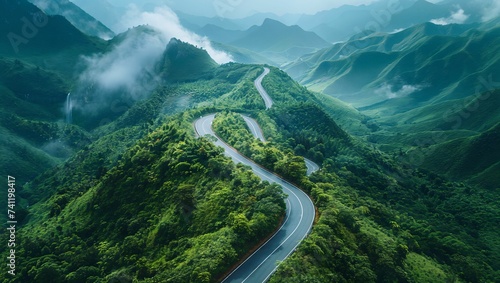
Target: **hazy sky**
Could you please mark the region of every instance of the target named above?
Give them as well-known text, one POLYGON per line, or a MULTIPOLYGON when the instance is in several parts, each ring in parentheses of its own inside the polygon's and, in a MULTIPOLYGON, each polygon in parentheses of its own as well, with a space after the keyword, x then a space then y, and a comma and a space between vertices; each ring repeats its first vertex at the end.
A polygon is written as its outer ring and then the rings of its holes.
POLYGON ((130 3, 134 3, 139 7, 151 7, 160 4, 165 4, 175 10, 179 10, 191 14, 198 15, 213 16, 217 15, 230 18, 247 16, 259 12, 271 12, 279 15, 287 13, 302 13, 313 14, 319 11, 330 9, 346 4, 354 5, 367 4, 377 0, 148 0, 144 1, 136 0, 109 0, 107 1, 116 6, 125 6, 130 3))

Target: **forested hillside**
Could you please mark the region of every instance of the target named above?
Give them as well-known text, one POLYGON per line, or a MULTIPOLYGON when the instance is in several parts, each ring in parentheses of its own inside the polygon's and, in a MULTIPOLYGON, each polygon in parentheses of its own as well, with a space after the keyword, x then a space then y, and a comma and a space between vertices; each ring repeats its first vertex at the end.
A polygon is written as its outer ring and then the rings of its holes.
MULTIPOLYGON (((292 102, 260 115, 260 122, 265 123, 264 129, 276 129, 276 131, 265 131, 278 146, 302 154, 306 152, 311 159, 322 163, 322 170, 314 174, 309 178, 312 183, 311 194, 315 200, 321 215, 311 235, 293 256, 280 267, 270 282, 301 282, 309 280, 349 282, 355 281, 372 282, 438 282, 460 280, 467 282, 498 281, 498 233, 495 229, 498 209, 498 191, 451 182, 429 171, 408 167, 389 156, 373 150, 351 138, 347 139, 337 129, 336 124, 317 108, 292 102), (307 121, 308 116, 318 118, 307 121)), ((268 92, 273 97, 295 94, 291 87, 268 92)), ((278 84, 282 81, 292 81, 281 74, 278 78, 270 76, 265 84, 278 84)))
MULTIPOLYGON (((357 107, 358 113, 350 111, 351 120, 340 120, 348 132, 363 138, 377 147, 411 166, 424 168, 455 181, 464 181, 482 188, 498 188, 498 177, 493 172, 498 161, 495 145, 499 139, 490 131, 499 121, 500 114, 498 97, 498 79, 499 59, 497 50, 500 45, 498 41, 499 26, 497 17, 489 21, 481 23, 438 25, 430 22, 416 25, 394 33, 376 33, 359 36, 302 58, 287 66, 285 70, 310 88, 328 94, 357 107)), ((332 104, 335 100, 323 100, 321 104, 332 104)))
MULTIPOLYGON (((22 194, 31 205, 28 213, 18 220, 26 223, 19 232, 25 240, 18 256, 25 259, 19 268, 19 275, 11 282, 78 282, 83 278, 103 281, 155 278, 163 282, 213 282, 256 243, 274 230, 283 216, 284 204, 280 187, 263 183, 246 168, 235 165, 206 139, 195 139, 190 121, 202 112, 195 110, 167 118, 159 112, 151 111, 152 116, 133 116, 145 106, 160 110, 165 108, 165 100, 189 91, 196 103, 220 97, 223 93, 210 93, 210 84, 223 84, 225 80, 231 80, 231 73, 240 73, 230 82, 226 82, 229 89, 254 78, 245 76, 252 68, 231 65, 218 68, 218 74, 225 79, 186 84, 177 88, 169 88, 132 108, 121 118, 101 130, 101 137, 78 153, 64 164, 49 171, 23 189, 22 194)), ((169 108, 169 114, 180 110, 169 108)), ((3 277, 8 283, 13 278, 3 277)))
POLYGON ((259 162, 272 161, 270 167, 295 181, 311 195, 319 210, 319 219, 311 234, 292 257, 284 262, 272 278, 271 282, 300 282, 307 279, 369 282, 408 281, 434 282, 438 279, 478 282, 496 279, 498 253, 495 249, 498 237, 494 223, 497 208, 495 192, 477 191, 466 185, 449 182, 431 173, 404 167, 391 157, 374 150, 346 134, 314 100, 315 96, 297 85, 285 74, 273 68, 263 85, 275 85, 267 91, 277 103, 272 110, 264 111, 264 104, 258 97, 243 104, 227 103, 239 100, 238 90, 255 80, 259 68, 230 64, 217 68, 212 79, 167 88, 129 110, 124 116, 100 130, 101 137, 63 165, 46 173, 24 189, 31 204, 19 234, 27 239, 19 256, 27 259, 20 268, 21 280, 42 280, 47 276, 65 282, 84 277, 100 282, 115 279, 173 282, 213 282, 251 246, 274 229, 283 215, 284 206, 279 188, 262 183, 245 168, 235 166, 205 139, 195 139, 190 122, 204 113, 219 112, 223 109, 244 112, 257 117, 269 142, 249 142, 250 148, 244 145, 249 133, 241 132, 242 121, 220 124, 229 142, 234 142, 259 162), (191 93, 191 101, 199 108, 173 116, 152 111, 150 116, 135 115, 140 108, 165 109, 165 102, 183 93, 191 93), (301 155, 322 164, 322 170, 307 179, 301 155), (210 92, 210 85, 225 85, 228 89, 215 88, 210 92), (201 106, 212 99, 216 108, 201 106))
POLYGON ((248 169, 237 167, 221 155, 221 151, 203 139, 196 140, 177 124, 183 118, 178 118, 151 133, 128 150, 123 156, 121 161, 87 190, 73 186, 59 189, 47 202, 50 206, 36 208, 36 218, 43 218, 36 221, 32 220, 23 230, 23 247, 19 254, 25 261, 21 264, 17 282, 77 282, 81 279, 111 281, 124 277, 136 278, 140 280, 151 277, 164 282, 211 282, 220 275, 258 240, 274 230, 283 214, 284 205, 279 187, 262 184, 248 169))

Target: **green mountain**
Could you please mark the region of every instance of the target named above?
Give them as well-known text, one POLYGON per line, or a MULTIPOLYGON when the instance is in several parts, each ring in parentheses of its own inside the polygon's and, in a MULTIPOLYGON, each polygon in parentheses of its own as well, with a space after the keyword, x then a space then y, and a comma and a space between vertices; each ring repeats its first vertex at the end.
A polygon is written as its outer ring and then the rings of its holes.
POLYGON ((235 62, 249 64, 264 64, 275 65, 277 64, 268 57, 255 51, 242 47, 237 47, 231 44, 232 41, 239 39, 245 36, 245 32, 238 30, 231 30, 225 29, 214 24, 208 24, 203 27, 195 29, 196 33, 208 37, 211 41, 212 45, 219 50, 223 51, 231 55, 231 56, 235 62))
MULTIPOLYGON (((499 27, 486 30, 469 30, 457 36, 439 35, 440 33, 453 34, 463 28, 437 27, 429 23, 396 34, 378 35, 352 41, 343 45, 337 45, 330 49, 309 57, 310 62, 287 66, 296 75, 303 69, 305 64, 315 66, 301 81, 315 90, 330 94, 358 106, 365 106, 381 102, 376 108, 381 109, 383 104, 390 105, 396 103, 416 107, 420 103, 430 101, 438 102, 446 100, 463 98, 475 92, 475 82, 493 73, 500 63, 497 55, 499 27), (432 29, 442 30, 436 36, 432 29), (342 48, 351 48, 351 53, 345 52, 342 48), (341 57, 343 53, 351 57, 341 57), (446 73, 442 73, 443 68, 446 73)), ((402 108, 387 107, 388 112, 397 113, 402 108)))
POLYGON ((170 82, 189 81, 197 80, 206 75, 218 66, 218 65, 209 55, 205 50, 201 50, 189 44, 183 42, 174 38, 168 44, 158 67, 160 75, 168 81, 170 82))
POLYGON ((0 1, 0 16, 3 20, 0 24, 0 33, 7 35, 0 37, 0 56, 9 57, 13 57, 25 60, 42 68, 59 70, 68 77, 72 76, 75 66, 81 55, 89 55, 100 51, 104 48, 106 44, 103 40, 93 37, 89 37, 76 28, 62 16, 49 16, 44 13, 34 5, 25 0, 16 0, 12 1, 0 1))
POLYGON ((237 30, 225 29, 217 25, 213 24, 207 24, 195 32, 203 36, 207 36, 212 41, 223 43, 227 43, 226 44, 244 37, 247 34, 241 30, 237 30))
MULTIPOLYGON (((495 280, 498 255, 495 244, 498 234, 492 222, 499 205, 481 200, 486 194, 493 201, 494 193, 447 181, 423 171, 402 167, 397 160, 370 147, 343 131, 328 112, 336 112, 338 102, 323 105, 321 95, 309 92, 280 70, 273 68, 262 84, 276 103, 271 110, 264 111, 264 103, 253 87, 253 81, 262 71, 261 66, 241 65, 232 63, 206 70, 212 74, 193 81, 162 85, 147 98, 136 103, 118 119, 94 131, 94 140, 62 164, 46 172, 20 189, 23 203, 29 203, 29 209, 23 209, 23 223, 18 232, 24 239, 17 256, 22 259, 17 268, 17 280, 0 274, 4 282, 44 281, 77 282, 83 279, 101 282, 124 280, 175 282, 214 282, 258 241, 273 232, 283 214, 284 204, 278 188, 259 181, 246 167, 236 166, 206 139, 194 139, 192 121, 203 114, 228 110, 244 112, 256 117, 269 142, 240 141, 234 144, 255 159, 265 162, 277 157, 298 162, 297 155, 305 156, 322 165, 322 170, 310 177, 293 175, 279 158, 273 165, 278 172, 289 173, 297 184, 312 196, 318 209, 319 219, 310 236, 271 278, 271 282, 288 282, 292 277, 315 278, 323 283, 330 280, 409 281, 435 276, 446 279, 458 277, 465 281, 495 280), (449 219, 444 215, 458 215, 449 219)), ((242 123, 221 123, 223 132, 230 135, 230 140, 240 140, 242 123)), ((234 118, 240 115, 221 115, 219 119, 234 118)))
POLYGON ((18 176, 20 182, 25 183, 46 170, 65 160, 77 150, 90 142, 90 135, 77 127, 62 123, 65 118, 64 105, 68 93, 71 89, 71 82, 75 66, 79 57, 99 50, 104 45, 101 40, 89 37, 74 27, 62 16, 48 16, 30 2, 20 1, 0 1, 1 13, 0 33, 6 35, 0 38, 0 84, 2 105, 0 109, 2 116, 0 126, 2 133, 2 158, 0 162, 0 169, 3 174, 10 174, 18 176))
POLYGON ((493 173, 498 164, 498 154, 495 146, 497 142, 498 123, 500 116, 498 109, 499 101, 498 90, 484 92, 464 100, 456 100, 451 103, 441 103, 431 107, 423 107, 392 116, 383 116, 371 122, 381 125, 380 131, 374 133, 369 137, 370 141, 389 151, 393 151, 400 159, 412 164, 443 175, 452 180, 466 181, 484 188, 498 188, 498 174, 493 173))
POLYGON ((121 32, 121 30, 115 30, 117 27, 117 25, 125 14, 126 13, 126 9, 122 7, 118 7, 109 3, 109 1, 103 0, 74 0, 70 2, 72 2, 82 9, 87 13, 109 28, 116 33, 121 32))
POLYGON ((10 59, 0 58, 0 72, 1 108, 0 128, 2 132, 2 157, 0 161, 0 172, 18 176, 20 182, 25 183, 44 171, 63 161, 74 153, 74 151, 89 143, 90 139, 89 135, 77 127, 61 123, 65 118, 63 106, 69 88, 68 83, 60 74, 27 63, 17 59, 10 59))
MULTIPOLYGON (((298 20, 296 24, 309 31, 313 31, 328 41, 333 43, 347 40, 355 34, 366 31, 366 32, 375 30, 380 31, 391 31, 395 28, 389 30, 388 27, 391 23, 394 16, 399 13, 408 9, 414 4, 415 0, 406 0, 396 1, 385 0, 383 1, 378 1, 365 5, 353 6, 355 5, 343 5, 337 8, 325 11, 321 11, 314 15, 304 15, 298 20)), ((407 26, 398 26, 397 28, 409 27, 407 26)))
POLYGON ((180 22, 183 26, 192 30, 198 33, 198 29, 202 28, 206 26, 211 26, 213 25, 221 28, 225 30, 243 30, 246 28, 236 23, 231 19, 223 17, 213 17, 213 18, 201 16, 192 15, 185 13, 181 11, 175 11, 179 18, 180 22))
POLYGON ((260 64, 275 65, 277 64, 267 57, 256 52, 243 48, 241 48, 218 42, 211 42, 212 46, 218 50, 225 52, 230 55, 232 59, 236 62, 246 64, 260 64))
MULTIPOLYGON (((474 1, 468 1, 456 0, 433 2, 421 0, 395 1, 386 0, 384 1, 376 1, 367 5, 351 6, 353 5, 346 5, 330 10, 320 12, 314 15, 304 15, 295 23, 308 31, 312 31, 330 42, 335 42, 346 41, 353 36, 357 34, 367 35, 373 32, 392 32, 435 20, 441 19, 445 22, 467 24, 482 22, 489 6, 494 10, 492 3, 486 3, 474 1), (456 14, 463 9, 463 15, 456 14), (454 20, 451 15, 456 15, 454 20)), ((492 15, 485 20, 491 20, 494 16, 494 12, 492 15)))
POLYGON ((498 53, 500 45, 498 19, 481 24, 440 26, 429 23, 423 24, 392 34, 375 34, 363 37, 354 37, 349 41, 307 56, 286 66, 286 70, 312 89, 328 94, 357 107, 361 114, 369 118, 357 117, 358 121, 364 120, 371 130, 355 132, 385 151, 391 152, 413 165, 431 169, 455 180, 470 181, 475 184, 495 184, 496 178, 490 173, 496 162, 489 161, 472 169, 460 165, 464 156, 475 156, 479 160, 487 160, 487 153, 467 144, 472 140, 476 140, 497 124, 500 119, 499 102, 496 95, 499 84, 495 70, 500 68, 498 53), (462 149, 456 154, 448 154, 457 147, 462 149), (449 170, 443 164, 458 166, 449 170))
POLYGON ((131 29, 124 33, 118 35, 109 42, 105 51, 86 62, 87 69, 82 68, 85 73, 78 77, 72 95, 73 101, 78 107, 74 109, 73 118, 75 123, 89 130, 97 128, 122 116, 135 103, 146 98, 161 84, 171 84, 198 80, 207 76, 211 76, 213 71, 218 65, 205 51, 173 38, 163 46, 164 39, 161 33, 148 26, 140 26, 131 29), (109 69, 102 63, 117 64, 122 68, 129 64, 121 52, 126 52, 128 57, 133 57, 127 81, 118 79, 118 83, 112 81, 103 81, 103 77, 120 71, 113 68, 109 69), (154 47, 143 45, 143 42, 151 42, 154 47), (149 58, 142 62, 142 58, 149 58))
POLYGON ((289 27, 277 21, 269 19, 266 19, 261 26, 255 26, 246 31, 247 35, 243 38, 235 40, 234 44, 238 46, 244 46, 250 49, 258 51, 274 51, 276 52, 288 50, 292 47, 317 48, 328 46, 329 44, 313 33, 304 31, 299 26, 293 26, 289 27), (274 39, 272 36, 278 37, 274 39))
MULTIPOLYGON (((147 99, 137 103, 116 121, 93 132, 98 138, 84 150, 77 153, 64 164, 50 170, 20 192, 19 203, 29 203, 33 209, 28 217, 26 229, 39 229, 38 236, 47 240, 52 236, 51 228, 43 228, 40 224, 54 217, 63 217, 78 225, 73 231, 78 239, 71 248, 87 250, 79 253, 82 257, 73 261, 71 265, 62 264, 60 268, 53 269, 56 262, 45 256, 50 244, 42 244, 39 249, 31 249, 31 235, 19 257, 40 260, 44 262, 32 271, 22 267, 21 281, 44 281, 49 279, 55 282, 70 282, 84 278, 112 280, 130 275, 142 279, 154 276, 162 282, 173 276, 181 281, 196 281, 207 278, 214 280, 255 244, 274 230, 283 214, 284 204, 280 190, 275 186, 263 184, 245 167, 237 167, 206 139, 195 139, 189 117, 197 117, 208 109, 172 116, 176 112, 192 108, 200 103, 216 99, 230 91, 237 95, 241 84, 246 81, 251 82, 259 68, 236 65, 227 65, 212 69, 210 80, 201 78, 194 82, 162 86, 147 99), (162 140, 162 146, 157 148, 157 156, 147 154, 155 163, 148 162, 142 174, 138 167, 145 162, 135 150, 144 147, 141 152, 158 140, 162 140), (134 196, 129 190, 146 181, 151 170, 157 170, 158 190, 152 189, 157 185, 147 184, 151 194, 138 190, 134 196), (113 263, 105 259, 107 267, 101 270, 97 261, 89 260, 88 256, 121 257, 125 251, 131 256, 125 261, 118 259, 113 263), (231 225, 242 214, 254 235, 244 233, 231 225), (88 190, 99 179, 105 176, 114 176, 108 179, 107 187, 95 192, 88 190), (138 266, 135 258, 140 250, 130 250, 129 240, 142 247, 144 267, 138 266), (149 259, 154 258, 159 262, 164 260, 169 257, 163 266, 164 272, 158 272, 149 259), (141 220, 157 218, 158 222, 154 227, 141 220), (136 203, 143 201, 143 205, 135 206, 138 210, 128 210, 132 201, 136 203), (117 208, 123 216, 123 221, 116 222, 117 208), (126 179, 136 179, 137 185, 129 184, 126 179), (102 231, 100 239, 94 237, 96 231, 102 231), (203 250, 212 253, 209 257, 202 255, 203 250), (103 197, 99 200, 93 197, 94 192, 103 197), (193 260, 200 263, 196 265, 187 264, 193 260), (158 248, 163 249, 170 245, 165 251, 155 252, 158 248), (195 155, 199 160, 199 164, 193 163, 195 155), (59 190, 68 185, 69 191, 59 190), (182 105, 175 107, 177 101, 182 101, 182 105), (164 131, 159 129, 159 125, 165 125, 164 131), (106 227, 102 223, 116 223, 106 227), (172 154, 178 155, 178 159, 172 159, 172 154), (117 189, 118 182, 125 185, 117 189), (115 167, 119 169, 114 173, 110 173, 115 167), (156 198, 156 205, 149 201, 156 198), (139 275, 131 275, 140 269, 139 275), (86 242, 93 247, 88 249, 86 242), (206 148, 199 152, 200 146, 206 148), (192 170, 198 170, 195 176, 192 170)), ((172 39, 176 53, 187 49, 184 43, 172 39)), ((178 55, 171 50, 167 49, 166 56, 178 55)), ((52 254, 62 260, 64 256, 59 252, 52 254)), ((61 241, 66 242, 67 237, 61 234, 61 241)), ((62 226, 73 225, 63 220, 62 226)), ((63 227, 55 225, 54 231, 63 227)), ((3 276, 2 281, 12 279, 3 276)))
POLYGON ((89 35, 107 39, 113 37, 114 33, 108 28, 91 16, 84 11, 79 7, 72 2, 65 0, 48 1, 42 0, 32 0, 31 2, 36 5, 44 12, 48 15, 60 15, 64 17, 69 21, 76 27, 81 31, 89 35))
MULTIPOLYGON (((208 25, 197 31, 200 35, 206 36, 213 41, 236 47, 244 52, 245 49, 255 52, 275 62, 275 64, 281 64, 297 58, 305 54, 313 52, 330 45, 330 44, 312 32, 308 32, 297 26, 287 26, 278 21, 266 18, 261 26, 253 26, 245 31, 231 30, 224 29, 215 25, 208 25)), ((258 63, 266 63, 262 61, 258 63)))
POLYGON ((267 13, 259 12, 249 16, 242 18, 212 17, 207 17, 187 14, 177 10, 176 13, 179 18, 182 25, 187 28, 192 30, 197 33, 204 33, 201 31, 207 28, 211 29, 214 26, 224 30, 237 31, 243 31, 255 26, 261 25, 266 19, 270 19, 282 22, 287 25, 293 25, 304 15, 300 14, 286 14, 279 16, 273 13, 267 13))
POLYGON ((266 19, 261 26, 255 26, 247 30, 245 36, 232 42, 233 45, 245 48, 265 54, 275 54, 289 58, 297 57, 306 53, 312 52, 318 49, 323 48, 330 45, 328 43, 312 32, 307 32, 298 26, 287 26, 275 20, 266 19))
POLYGON ((476 183, 482 187, 494 189, 498 188, 500 177, 497 173, 500 166, 500 151, 496 145, 500 142, 500 124, 497 123, 494 127, 476 136, 461 138, 434 145, 425 150, 425 155, 422 166, 427 169, 450 177, 455 180, 464 180, 471 179, 476 183))
POLYGON ((391 34, 380 34, 369 36, 362 34, 355 36, 346 42, 334 44, 332 47, 323 49, 312 54, 305 55, 298 60, 292 62, 285 67, 288 73, 298 80, 305 80, 311 69, 325 61, 336 61, 352 55, 368 51, 389 53, 395 51, 401 51, 413 48, 416 43, 431 36, 447 36, 456 37, 475 27, 480 28, 479 24, 471 25, 458 25, 454 24, 441 26, 430 23, 425 23, 391 34))

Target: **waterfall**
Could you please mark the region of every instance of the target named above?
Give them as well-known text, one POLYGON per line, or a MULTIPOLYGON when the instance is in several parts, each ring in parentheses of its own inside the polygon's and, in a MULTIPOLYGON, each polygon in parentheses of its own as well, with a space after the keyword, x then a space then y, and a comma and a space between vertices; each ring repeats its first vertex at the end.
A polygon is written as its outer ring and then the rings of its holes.
POLYGON ((72 122, 72 108, 71 93, 68 93, 66 103, 66 122, 69 124, 73 123, 72 122))

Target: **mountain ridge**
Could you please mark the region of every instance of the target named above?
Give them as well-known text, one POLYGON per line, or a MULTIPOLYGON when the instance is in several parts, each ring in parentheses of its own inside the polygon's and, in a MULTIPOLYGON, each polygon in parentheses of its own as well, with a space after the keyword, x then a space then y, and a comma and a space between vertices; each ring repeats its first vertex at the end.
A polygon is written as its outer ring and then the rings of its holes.
MULTIPOLYGON (((208 25, 198 31, 202 36, 206 36, 211 40, 216 42, 219 41, 224 44, 238 48, 242 50, 249 50, 267 57, 278 65, 292 59, 294 59, 304 54, 315 51, 330 45, 330 44, 314 33, 306 31, 296 25, 292 26, 288 26, 276 20, 266 18, 261 25, 254 25, 245 31, 227 30, 215 25, 208 25)), ((262 64, 268 62, 258 62, 262 64)))
MULTIPOLYGON (((342 59, 326 60, 301 80, 317 90, 323 90, 330 94, 338 93, 344 96, 358 93, 363 97, 370 95, 368 90, 378 87, 384 82, 393 86, 412 85, 420 85, 424 88, 435 90, 431 96, 440 99, 451 99, 462 98, 474 92, 475 87, 471 83, 478 80, 480 76, 487 77, 500 64, 499 59, 495 57, 495 49, 491 50, 488 46, 497 46, 497 36, 500 31, 498 27, 483 31, 476 30, 474 35, 463 36, 465 35, 453 36, 439 35, 421 36, 420 40, 411 41, 410 45, 403 45, 404 49, 388 50, 380 50, 380 46, 384 43, 383 39, 397 36, 397 34, 382 36, 375 35, 365 40, 369 43, 365 48, 356 51, 355 56, 342 59), (380 73, 372 73, 374 77, 368 84, 362 84, 354 91, 344 91, 340 87, 340 79, 347 79, 346 74, 337 76, 332 83, 325 84, 323 77, 327 77, 330 81, 333 76, 323 75, 334 70, 346 69, 346 66, 355 67, 364 57, 360 55, 368 52, 376 52, 371 54, 379 56, 387 56, 382 54, 388 52, 392 59, 380 66, 384 71, 380 73), (446 81, 433 79, 440 69, 445 69, 450 75, 446 77, 446 81), (454 63, 467 68, 461 68, 451 67, 454 63), (453 86, 453 82, 461 82, 460 87, 453 86), (361 87, 367 88, 368 92, 363 94, 361 87), (451 89, 445 90, 450 85, 451 89), (315 79, 319 83, 314 83, 315 79)), ((387 98, 379 95, 378 101, 373 96, 371 104, 381 102, 387 98)), ((334 46, 334 58, 338 58, 340 49, 334 46)), ((422 95, 418 98, 415 94, 411 94, 413 98, 427 100, 426 96, 422 95)), ((356 76, 355 69, 350 69, 352 76, 356 76)), ((354 102, 354 97, 350 97, 348 102, 354 102)), ((293 69, 298 67, 292 65, 287 68, 293 69)), ((399 91, 396 87, 390 91, 399 91)), ((363 106, 370 104, 365 101, 363 106)), ((428 23, 423 26, 430 26, 428 23)))
POLYGON ((57 0, 48 2, 44 0, 29 0, 34 4, 38 6, 44 12, 49 15, 60 15, 65 17, 69 21, 76 27, 83 32, 89 35, 98 37, 106 39, 112 38, 114 34, 109 28, 105 26, 100 22, 88 14, 79 7, 72 2, 68 0, 57 0))

